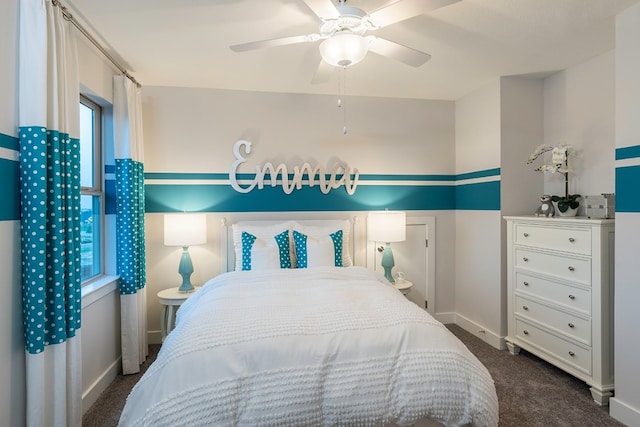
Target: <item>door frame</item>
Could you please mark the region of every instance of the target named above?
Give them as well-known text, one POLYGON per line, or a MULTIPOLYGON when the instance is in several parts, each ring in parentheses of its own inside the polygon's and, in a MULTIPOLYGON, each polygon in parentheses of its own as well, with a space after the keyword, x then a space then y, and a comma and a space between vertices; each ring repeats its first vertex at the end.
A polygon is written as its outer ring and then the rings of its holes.
MULTIPOLYGON (((435 276, 436 278, 435 269, 436 240, 435 223, 435 216, 422 215, 412 216, 408 212, 406 218, 406 225, 424 225, 426 228, 426 236, 427 242, 425 242, 426 252, 424 265, 425 269, 425 275, 427 282, 426 286, 427 290, 427 306, 426 311, 432 315, 436 314, 435 276)), ((376 269, 376 243, 367 239, 366 252, 366 264, 367 268, 376 269)))

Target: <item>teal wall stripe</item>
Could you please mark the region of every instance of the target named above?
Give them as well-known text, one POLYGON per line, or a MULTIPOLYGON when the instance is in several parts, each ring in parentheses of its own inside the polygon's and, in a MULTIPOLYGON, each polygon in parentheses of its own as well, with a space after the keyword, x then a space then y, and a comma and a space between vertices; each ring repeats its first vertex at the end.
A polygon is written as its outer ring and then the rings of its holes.
POLYGON ((179 185, 147 184, 145 188, 146 198, 146 211, 150 213, 172 212, 176 211, 229 212, 306 211, 357 211, 383 209, 422 210, 447 210, 454 209, 455 193, 455 186, 360 186, 351 197, 342 187, 323 195, 318 187, 305 187, 290 194, 285 194, 280 187, 266 187, 262 190, 255 190, 248 193, 239 193, 226 185, 179 185))
POLYGON ((483 170, 479 171, 460 174, 456 175, 455 179, 456 181, 470 179, 483 178, 493 176, 500 176, 500 168, 495 168, 493 169, 483 170))
POLYGON ((0 133, 0 147, 1 147, 17 151, 19 151, 19 138, 0 133))
POLYGON ((383 174, 377 175, 371 174, 373 175, 360 175, 359 180, 362 181, 440 181, 451 182, 455 181, 455 176, 451 175, 387 175, 383 174))
POLYGON ((9 160, 0 158, 0 193, 2 196, 2 200, 0 203, 0 221, 20 220, 20 196, 19 173, 19 162, 9 160))
POLYGON ((456 186, 455 201, 455 209, 460 210, 500 210, 500 181, 486 182, 462 185, 456 186))
MULTIPOLYGON (((145 175, 145 180, 229 180, 229 174, 225 173, 182 173, 160 172, 147 172, 145 175)), ((377 174, 359 175, 359 181, 451 181, 455 181, 456 177, 453 175, 397 175, 377 174)), ((253 180, 256 174, 243 173, 236 175, 237 179, 242 180, 253 180)), ((293 178, 293 174, 289 174, 289 179, 293 178)), ((325 178, 330 178, 330 175, 326 175, 325 178)), ((307 174, 304 178, 307 179, 307 174)))
POLYGON ((615 160, 621 160, 640 157, 640 145, 635 145, 637 146, 633 146, 618 148, 615 151, 615 160))
POLYGON ((631 212, 635 213, 640 212, 640 166, 631 166, 627 167, 620 167, 616 168, 615 180, 616 184, 616 190, 615 188, 616 198, 615 203, 616 212, 631 212))
MULTIPOLYGON (((451 210, 455 209, 500 210, 500 169, 496 168, 457 175, 360 175, 360 181, 385 181, 390 184, 359 185, 354 195, 349 196, 342 187, 323 195, 318 186, 311 187, 307 186, 286 195, 280 186, 272 187, 266 184, 263 190, 255 189, 248 193, 238 193, 228 184, 197 184, 188 182, 195 180, 228 180, 228 173, 169 173, 147 172, 145 178, 156 182, 145 184, 146 200, 146 211, 152 213, 180 211, 236 212, 295 211, 361 211, 387 208, 406 210, 451 210), (456 180, 466 180, 496 176, 495 181, 454 185, 456 180), (391 185, 399 181, 430 182, 426 185, 391 185), (185 181, 178 184, 163 184, 163 180, 185 181), (443 185, 432 184, 443 181, 443 185)), ((238 179, 254 180, 255 174, 238 174, 238 179)))
MULTIPOLYGON (((500 168, 485 170, 454 175, 433 174, 415 175, 366 174, 361 174, 358 180, 365 181, 435 181, 452 182, 460 180, 482 178, 496 176, 500 176, 500 168)), ((229 174, 225 173, 185 173, 163 172, 145 172, 145 180, 229 180, 229 174)), ((243 180, 253 180, 256 174, 245 173, 237 174, 237 178, 243 180)), ((291 179, 293 174, 288 174, 291 179)), ((330 175, 325 176, 330 178, 330 175)))
POLYGON ((116 201, 116 190, 115 179, 105 179, 105 215, 115 215, 116 213, 117 202, 116 201))

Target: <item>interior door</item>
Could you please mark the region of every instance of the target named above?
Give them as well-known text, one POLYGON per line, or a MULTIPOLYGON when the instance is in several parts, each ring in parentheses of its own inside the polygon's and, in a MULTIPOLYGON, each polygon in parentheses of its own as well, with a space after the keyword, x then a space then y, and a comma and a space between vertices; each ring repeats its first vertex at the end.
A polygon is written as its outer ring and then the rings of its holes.
MULTIPOLYGON (((406 241, 391 243, 395 264, 392 274, 395 278, 398 272, 404 272, 405 278, 413 283, 413 287, 406 297, 433 315, 435 311, 435 286, 434 282, 435 274, 434 268, 435 264, 435 217, 411 217, 407 216, 406 241)), ((373 263, 373 269, 382 271, 381 262, 382 253, 377 249, 385 243, 375 242, 369 245, 369 250, 372 256, 368 256, 368 261, 373 263)))

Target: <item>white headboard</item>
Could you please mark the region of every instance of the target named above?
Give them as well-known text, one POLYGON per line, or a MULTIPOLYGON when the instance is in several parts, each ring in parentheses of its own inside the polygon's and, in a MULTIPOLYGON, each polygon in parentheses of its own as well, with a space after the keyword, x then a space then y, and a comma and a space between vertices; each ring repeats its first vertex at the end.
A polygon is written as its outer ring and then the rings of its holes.
MULTIPOLYGON (((235 268, 235 257, 233 237, 232 224, 228 222, 226 218, 221 218, 220 247, 221 272, 233 271, 235 268)), ((358 217, 355 216, 348 220, 351 228, 350 249, 354 264, 356 263, 356 254, 359 254, 360 239, 358 221, 358 217)), ((334 223, 337 219, 291 219, 304 226, 322 226, 330 223, 334 223)), ((277 220, 245 220, 236 222, 248 225, 265 226, 282 223, 282 219, 277 220)))

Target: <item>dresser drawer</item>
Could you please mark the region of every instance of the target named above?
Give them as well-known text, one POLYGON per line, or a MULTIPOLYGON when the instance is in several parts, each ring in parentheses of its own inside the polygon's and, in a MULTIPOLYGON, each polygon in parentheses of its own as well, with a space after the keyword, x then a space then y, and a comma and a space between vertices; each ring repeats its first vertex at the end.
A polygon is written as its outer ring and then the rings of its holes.
POLYGON ((568 252, 584 255, 591 255, 591 229, 585 229, 567 228, 547 226, 539 226, 527 224, 515 224, 515 242, 516 244, 568 252))
POLYGON ((587 258, 576 258, 539 252, 522 248, 515 248, 515 266, 518 268, 536 271, 548 275, 568 280, 587 285, 591 285, 591 260, 587 258))
POLYGON ((591 291, 587 289, 578 288, 554 281, 541 278, 531 275, 521 271, 516 271, 515 276, 515 285, 518 292, 529 294, 536 297, 548 300, 587 315, 591 315, 591 291))
MULTIPOLYGON (((588 375, 591 375, 591 351, 569 341, 560 338, 537 327, 520 318, 516 318, 516 337, 524 343, 529 343, 535 347, 553 355, 556 358, 588 375)), ((525 349, 527 347, 522 345, 525 349)))
POLYGON ((516 295, 515 299, 514 314, 527 317, 550 328, 554 329, 567 335, 571 338, 590 346, 591 344, 591 321, 556 309, 532 300, 516 295))

